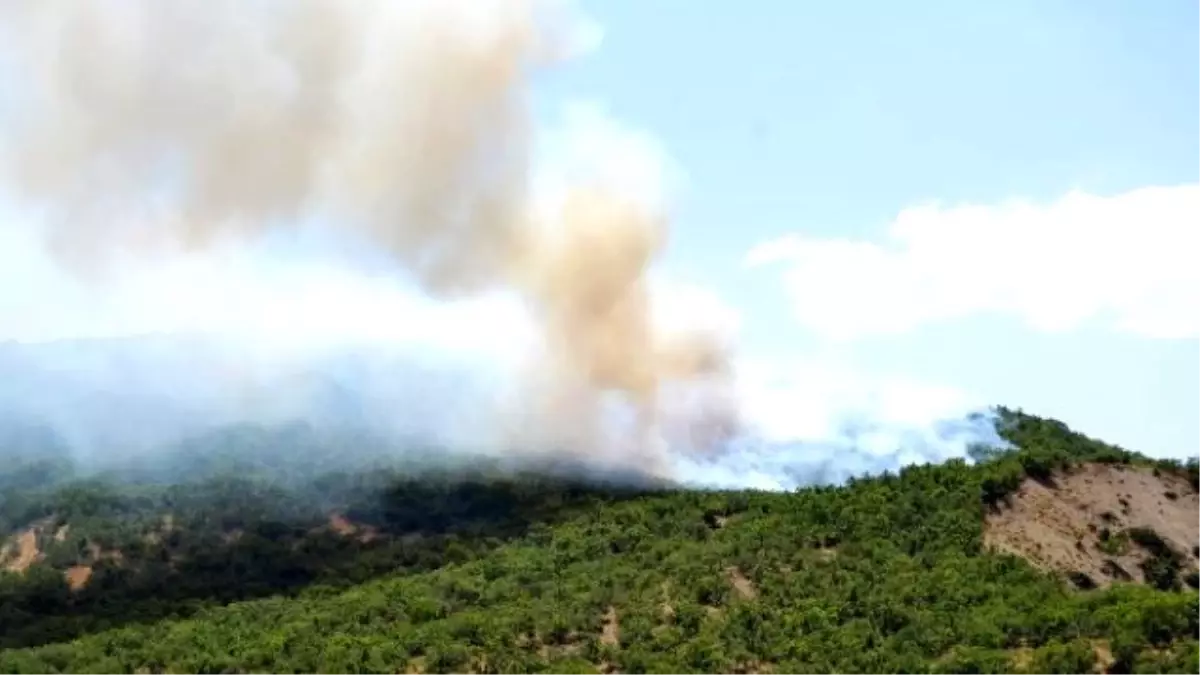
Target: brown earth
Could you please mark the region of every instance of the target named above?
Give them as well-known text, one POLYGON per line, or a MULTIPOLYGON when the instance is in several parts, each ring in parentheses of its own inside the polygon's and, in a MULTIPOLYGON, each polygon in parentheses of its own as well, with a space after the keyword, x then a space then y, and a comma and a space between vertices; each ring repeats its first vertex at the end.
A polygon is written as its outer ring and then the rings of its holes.
POLYGON ((1102 536, 1119 537, 1130 528, 1150 528, 1182 556, 1185 570, 1197 568, 1196 546, 1200 543, 1200 497, 1186 479, 1140 467, 1089 463, 1066 473, 1057 474, 1047 483, 1026 479, 1007 505, 991 513, 985 521, 984 544, 994 550, 1020 555, 1042 569, 1085 573, 1097 586, 1106 586, 1118 580, 1145 581, 1140 565, 1150 554, 1132 542, 1121 546, 1109 544, 1107 553, 1102 547, 1102 536))
POLYGON ((660 614, 665 621, 670 621, 675 618, 676 613, 673 605, 671 601, 671 585, 669 580, 663 582, 660 586, 662 600, 660 604, 660 614))
MULTIPOLYGON (((6 570, 19 573, 24 572, 30 567, 44 558, 44 554, 41 548, 42 538, 54 523, 54 517, 46 517, 30 523, 25 529, 8 536, 6 540, 0 540, 0 564, 6 570)), ((60 527, 54 534, 66 537, 66 531, 60 527)))
POLYGON ((38 528, 30 527, 14 537, 0 549, 0 561, 4 561, 4 566, 8 571, 21 573, 25 571, 43 556, 38 546, 38 528))
POLYGON ((89 565, 75 565, 65 570, 64 575, 67 583, 71 590, 77 591, 85 587, 93 574, 93 568, 89 565))
POLYGON ((68 568, 64 572, 64 577, 71 590, 76 591, 83 589, 88 583, 94 572, 93 565, 103 560, 110 560, 118 564, 124 561, 124 555, 117 549, 106 550, 94 542, 89 541, 87 545, 87 561, 79 563, 68 568))
POLYGON ((328 524, 331 530, 340 535, 345 536, 349 536, 355 534, 357 530, 356 526, 352 523, 344 516, 337 513, 329 515, 328 524))
POLYGON ((726 571, 730 582, 740 598, 748 600, 754 600, 757 596, 757 589, 751 580, 744 576, 741 570, 736 567, 728 567, 726 571))
POLYGON ((600 638, 601 644, 608 646, 615 646, 619 645, 620 631, 619 619, 615 607, 610 606, 606 612, 600 638))
POLYGON ((361 543, 368 543, 378 537, 378 533, 377 529, 369 525, 356 524, 340 513, 331 513, 328 519, 327 527, 332 531, 340 536, 347 537, 356 537, 361 543))
MULTIPOLYGON (((25 529, 10 536, 0 544, 0 569, 22 574, 45 557, 39 545, 43 534, 48 535, 54 519, 50 517, 31 524, 25 529)), ((93 575, 95 564, 105 559, 120 564, 125 559, 120 550, 105 550, 95 542, 89 541, 86 546, 86 554, 74 565, 63 570, 65 580, 72 590, 79 590, 85 587, 93 575)), ((365 544, 379 537, 378 530, 372 526, 355 523, 339 513, 333 513, 329 517, 325 527, 341 536, 354 537, 365 544)), ((151 543, 159 543, 163 536, 176 529, 177 525, 172 514, 162 516, 161 526, 146 534, 146 540, 151 543)), ((67 523, 54 529, 52 537, 58 543, 66 541, 71 529, 67 523)), ((239 529, 229 531, 223 537, 226 544, 235 543, 244 533, 239 529)))
MULTIPOLYGON (((25 529, 9 537, 0 548, 0 565, 9 572, 23 573, 46 557, 39 544, 45 541, 42 536, 51 537, 57 544, 67 540, 71 528, 67 523, 59 526, 50 534, 54 521, 54 517, 48 517, 31 524, 25 529)), ((86 586, 93 573, 93 565, 103 560, 108 560, 120 564, 125 558, 119 550, 106 550, 94 542, 88 541, 86 548, 86 554, 81 561, 63 571, 64 577, 71 590, 78 590, 86 586)))
POLYGON ((1096 640, 1092 642, 1096 660, 1095 671, 1099 673, 1108 673, 1110 668, 1115 662, 1115 658, 1112 652, 1110 643, 1106 640, 1096 640))

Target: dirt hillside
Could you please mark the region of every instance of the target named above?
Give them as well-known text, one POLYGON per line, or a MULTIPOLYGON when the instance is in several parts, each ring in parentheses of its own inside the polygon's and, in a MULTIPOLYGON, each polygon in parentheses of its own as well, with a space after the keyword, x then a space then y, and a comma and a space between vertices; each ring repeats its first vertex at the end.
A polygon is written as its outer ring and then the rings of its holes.
POLYGON ((1152 532, 1177 556, 1183 577, 1197 568, 1197 546, 1200 542, 1200 496, 1183 477, 1159 473, 1147 468, 1102 464, 1087 464, 1043 482, 1027 479, 1007 504, 989 515, 985 525, 985 544, 994 549, 1019 555, 1040 567, 1075 574, 1076 584, 1106 586, 1116 581, 1146 581, 1143 565, 1155 555, 1153 547, 1138 542, 1156 539, 1146 532, 1152 532))
POLYGON ((36 562, 41 559, 42 555, 38 545, 38 529, 31 527, 14 536, 0 548, 0 560, 7 571, 18 572, 23 572, 36 562))

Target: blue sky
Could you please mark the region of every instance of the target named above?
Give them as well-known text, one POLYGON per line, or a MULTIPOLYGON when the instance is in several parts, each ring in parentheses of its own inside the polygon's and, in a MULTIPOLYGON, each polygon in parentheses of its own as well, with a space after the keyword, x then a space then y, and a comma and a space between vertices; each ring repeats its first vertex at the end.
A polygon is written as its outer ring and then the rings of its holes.
MULTIPOLYGON (((722 3, 609 1, 584 5, 605 29, 600 49, 541 84, 545 96, 600 100, 615 117, 655 133, 687 175, 666 268, 714 287, 743 314, 743 344, 760 355, 822 354, 862 370, 957 388, 973 397, 1061 417, 1089 433, 1156 454, 1195 454, 1200 446, 1200 361, 1195 332, 1151 337, 1120 329, 1099 310, 1064 328, 1046 331, 1030 325, 1017 311, 962 310, 951 317, 922 322, 902 331, 829 341, 795 318, 780 267, 746 268, 743 254, 757 244, 790 234, 879 242, 899 212, 932 201, 990 207, 1016 199, 1048 207, 1072 191, 1113 199, 1144 186, 1194 186, 1198 178, 1198 5, 1184 1, 1145 3, 1046 0, 993 3, 784 2, 722 3)), ((1054 213, 1032 225, 1033 240, 1016 247, 1053 247, 1058 273, 1040 273, 1044 284, 1063 284, 1083 265, 1112 263, 1104 251, 1038 241, 1041 228, 1056 228, 1054 213)), ((1196 202, 1193 196, 1172 211, 1170 231, 1144 234, 1167 245, 1195 244, 1196 202)), ((1142 223, 1136 217, 1110 224, 1108 241, 1137 241, 1142 223)), ((1198 310, 1192 289, 1163 311, 1198 310)), ((987 258, 989 250, 959 247, 950 251, 987 258)), ((1138 261, 1154 260, 1159 249, 1148 243, 1138 261)), ((1006 274, 1023 275, 1023 259, 1013 259, 1006 274)), ((835 295, 837 289, 810 286, 805 292, 835 295)), ((1080 216, 1109 211, 1103 201, 1080 216)))
MULTIPOLYGON (((670 195, 671 241, 655 273, 654 317, 736 332, 740 402, 749 418, 777 440, 854 442, 883 457, 904 437, 937 446, 940 424, 980 405, 1003 404, 1059 418, 1090 434, 1156 455, 1193 456, 1200 448, 1200 230, 1200 37, 1196 3, 1038 0, 1010 2, 715 2, 582 0, 600 36, 578 58, 534 76, 534 164, 499 167, 534 174, 534 189, 517 197, 538 213, 590 172, 636 193, 641 207, 670 195), (849 428, 879 430, 874 437, 847 437, 849 428)), ((242 4, 197 23, 154 4, 112 3, 83 23, 81 6, 64 3, 27 31, 18 20, 0 50, 0 141, 51 182, 43 195, 4 194, 0 240, 0 338, 27 341, 193 330, 252 334, 246 358, 270 360, 342 343, 420 344, 478 357, 488 367, 538 361, 538 332, 527 321, 547 269, 488 271, 514 294, 450 303, 433 301, 400 282, 412 264, 388 237, 397 226, 436 250, 439 228, 404 210, 430 193, 457 207, 495 166, 453 157, 426 176, 426 138, 458 139, 481 108, 492 115, 481 154, 524 140, 525 120, 502 105, 524 83, 487 80, 507 71, 473 52, 476 2, 459 5, 392 3, 327 6, 359 21, 353 41, 339 41, 333 24, 312 13, 297 34, 323 49, 351 44, 363 59, 334 100, 322 86, 325 62, 272 51, 242 4), (259 182, 268 189, 217 219, 249 226, 223 245, 179 258, 151 253, 159 231, 175 236, 193 213, 154 188, 164 158, 189 165, 200 186, 238 202, 259 182), (105 284, 69 275, 47 252, 43 227, 57 227, 59 251, 125 255, 105 284), (379 198, 385 207, 363 219, 326 217, 349 202, 379 198), (447 41, 422 41, 428 19, 453 21, 447 41), (300 213, 316 234, 277 214, 300 213), (50 222, 55 205, 79 221, 50 222), (190 69, 161 68, 184 54, 190 69), (311 133, 324 118, 336 134, 311 133), (318 89, 294 88, 309 76, 318 89)), ((522 220, 551 244, 567 218, 522 220)), ((900 460, 961 455, 961 441, 900 460)), ((501 12, 492 27, 511 38, 524 25, 501 12)), ((654 237, 653 226, 642 221, 612 236, 654 237)), ((511 264, 538 266, 553 244, 511 264)), ((487 222, 474 245, 497 241, 487 222)))

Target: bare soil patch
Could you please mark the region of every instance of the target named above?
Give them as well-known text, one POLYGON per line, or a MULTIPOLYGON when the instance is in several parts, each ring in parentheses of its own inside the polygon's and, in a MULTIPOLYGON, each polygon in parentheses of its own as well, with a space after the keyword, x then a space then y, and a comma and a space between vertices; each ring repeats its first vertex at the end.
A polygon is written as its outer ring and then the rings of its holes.
POLYGON ((608 646, 617 646, 619 643, 620 631, 619 618, 614 607, 610 606, 605 613, 600 640, 601 644, 608 646))
POLYGON ((671 585, 670 581, 664 581, 660 587, 662 598, 660 605, 660 612, 663 619, 667 621, 673 620, 676 614, 673 604, 671 602, 671 585))
POLYGON ((745 577, 741 570, 736 567, 729 567, 726 571, 728 575, 730 583, 740 598, 748 600, 754 600, 757 596, 757 590, 752 581, 745 577))
POLYGON ((983 540, 989 548, 1021 556, 1040 568, 1082 574, 1102 588, 1116 581, 1145 581, 1141 565, 1151 554, 1134 542, 1125 540, 1125 533, 1137 527, 1152 530, 1184 559, 1184 572, 1197 568, 1196 548, 1200 540, 1200 497, 1186 479, 1140 467, 1088 463, 1068 473, 1057 474, 1047 483, 1026 479, 1006 505, 987 516, 983 540))
POLYGON ((355 523, 342 514, 338 513, 334 513, 329 515, 328 524, 329 529, 340 536, 347 537, 354 537, 364 544, 377 538, 378 532, 375 527, 355 523))
POLYGON ((64 575, 67 584, 71 590, 76 591, 80 590, 86 586, 93 573, 93 568, 89 565, 75 565, 65 570, 64 575))
POLYGON ((1110 643, 1106 640, 1097 640, 1093 642, 1093 647, 1096 659, 1095 672, 1100 673, 1107 673, 1109 669, 1115 662, 1115 658, 1112 652, 1110 643))
POLYGON ((38 544, 38 528, 30 527, 12 538, 0 551, 0 560, 4 561, 5 569, 19 573, 24 572, 42 557, 38 544))

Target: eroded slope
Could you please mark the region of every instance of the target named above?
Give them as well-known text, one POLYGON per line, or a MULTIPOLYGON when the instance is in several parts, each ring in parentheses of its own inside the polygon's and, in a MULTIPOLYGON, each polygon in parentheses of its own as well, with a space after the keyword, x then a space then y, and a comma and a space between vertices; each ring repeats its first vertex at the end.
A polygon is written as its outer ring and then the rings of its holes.
MULTIPOLYGON (((1085 464, 1045 481, 1026 479, 1008 502, 988 515, 985 528, 985 543, 993 549, 1022 556, 1038 567, 1070 573, 1079 585, 1107 586, 1115 581, 1147 581, 1147 566, 1158 560, 1177 567, 1176 576, 1182 580, 1197 568, 1197 545, 1200 541, 1200 496, 1185 478, 1147 468, 1115 464, 1085 464)), ((1151 575, 1161 579, 1165 573, 1151 567, 1151 575)))

